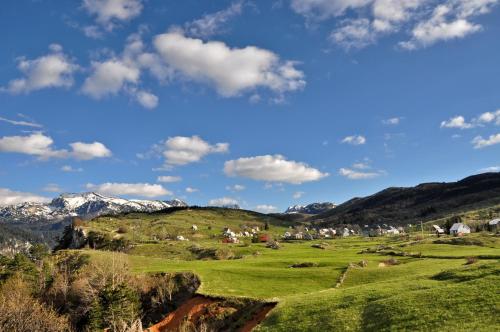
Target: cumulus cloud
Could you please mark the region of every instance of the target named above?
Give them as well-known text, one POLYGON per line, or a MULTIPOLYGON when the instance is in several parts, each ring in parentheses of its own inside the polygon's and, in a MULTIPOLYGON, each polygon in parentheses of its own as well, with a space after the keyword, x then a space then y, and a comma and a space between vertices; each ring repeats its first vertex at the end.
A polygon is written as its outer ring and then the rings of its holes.
POLYGON ((226 186, 226 190, 236 192, 242 191, 246 189, 246 187, 242 185, 237 184, 230 186, 226 186))
POLYGON ((156 108, 158 104, 159 100, 159 98, 155 95, 149 92, 145 91, 138 91, 136 95, 137 101, 144 107, 150 109, 156 108))
POLYGON ((30 202, 45 203, 50 201, 50 199, 46 197, 40 196, 32 193, 15 191, 7 188, 0 188, 0 206, 5 206, 23 203, 26 202, 30 202))
POLYGON ((167 183, 171 183, 178 182, 182 180, 182 178, 178 176, 158 176, 157 181, 158 182, 167 183))
POLYGON ((254 90, 258 88, 265 88, 280 94, 290 91, 301 90, 306 84, 303 72, 295 68, 297 63, 292 61, 283 61, 273 52, 253 46, 249 46, 242 48, 231 48, 222 42, 214 41, 205 42, 200 39, 187 37, 178 31, 172 31, 164 34, 158 35, 154 38, 154 46, 165 62, 179 75, 183 78, 199 82, 212 84, 220 95, 227 97, 237 96, 244 92, 254 90))
POLYGON ((173 166, 185 165, 190 163, 199 162, 204 157, 209 154, 218 153, 225 153, 229 151, 229 143, 217 143, 212 145, 198 136, 185 137, 181 136, 168 138, 164 145, 164 149, 163 154, 166 159, 166 164, 173 166))
POLYGON ((399 46, 405 49, 412 50, 432 45, 440 41, 459 39, 478 32, 482 30, 482 26, 473 21, 475 17, 489 13, 494 6, 498 4, 500 0, 291 0, 291 7, 295 12, 306 17, 308 22, 319 21, 334 17, 341 23, 330 33, 330 40, 335 44, 345 49, 362 48, 374 43, 381 37, 402 31, 409 32, 408 40, 400 42, 399 46))
MULTIPOLYGON (((143 8, 142 0, 83 0, 82 6, 88 13, 96 18, 96 22, 106 30, 110 31, 115 27, 116 23, 126 21, 138 16, 141 12, 143 8)), ((88 26, 88 34, 93 35, 98 34, 98 28, 94 26, 88 26)))
POLYGON ((271 205, 261 204, 256 206, 255 210, 262 213, 272 213, 277 211, 277 207, 271 205))
POLYGON ((458 11, 452 7, 451 3, 448 4, 437 6, 432 15, 428 20, 418 23, 412 31, 412 39, 406 42, 402 42, 400 45, 404 48, 411 50, 421 47, 426 47, 440 41, 463 38, 468 35, 478 32, 482 29, 481 25, 472 23, 467 20, 468 16, 456 12, 458 11))
POLYGON ((482 114, 477 118, 476 122, 480 124, 486 124, 495 123, 496 125, 500 125, 500 110, 498 110, 494 112, 486 112, 482 114))
POLYGON ((490 166, 492 167, 487 167, 480 170, 479 171, 483 173, 496 172, 500 172, 500 166, 490 166))
POLYGON ((364 136, 358 135, 354 135, 352 136, 348 136, 342 139, 341 143, 353 145, 362 145, 366 143, 366 139, 364 136))
POLYGON ((119 59, 112 59, 102 62, 92 62, 92 74, 86 79, 82 88, 83 93, 92 97, 98 99, 110 94, 116 94, 125 87, 126 84, 138 82, 140 75, 140 70, 133 65, 128 64, 119 59))
POLYGON ((224 168, 225 174, 232 177, 237 176, 271 182, 280 182, 296 184, 319 180, 329 175, 328 173, 323 173, 316 169, 311 167, 304 163, 300 162, 286 160, 285 156, 277 155, 266 155, 254 157, 242 158, 234 160, 226 161, 224 168))
POLYGON ((98 158, 103 158, 111 156, 111 151, 104 146, 103 144, 98 142, 90 143, 75 142, 70 144, 71 149, 70 151, 63 149, 58 150, 53 147, 54 142, 52 138, 41 133, 37 132, 27 136, 6 136, 0 138, 0 152, 20 153, 39 157, 39 158, 44 160, 52 158, 73 158, 81 160, 88 160, 98 158))
POLYGON ((373 0, 291 0, 291 8, 297 13, 305 16, 311 19, 325 19, 330 17, 343 15, 348 9, 355 9, 363 7, 371 3, 373 0))
POLYGON ((348 19, 343 21, 340 26, 331 33, 330 38, 331 41, 347 50, 352 49, 360 49, 372 44, 376 41, 376 35, 373 31, 371 27, 371 22, 367 19, 361 18, 359 19, 348 19))
POLYGON ((24 75, 24 77, 12 80, 8 83, 7 87, 0 88, 1 90, 9 92, 13 94, 28 93, 32 91, 50 88, 70 88, 73 84, 73 74, 79 67, 66 55, 62 51, 62 47, 57 44, 53 44, 48 47, 52 51, 48 54, 32 60, 22 57, 18 59, 18 68, 24 75))
POLYGON ((99 142, 87 143, 80 142, 70 143, 72 150, 71 155, 75 158, 81 160, 89 160, 97 158, 103 158, 110 157, 112 154, 110 150, 103 144, 99 142))
POLYGON ((236 199, 228 197, 221 197, 223 198, 218 198, 210 200, 208 203, 209 206, 223 207, 228 206, 232 206, 239 205, 239 203, 236 199))
POLYGON ((188 193, 194 193, 199 191, 199 189, 191 187, 188 187, 184 190, 188 193))
POLYGON ((465 129, 469 129, 473 127, 473 124, 469 123, 466 122, 464 117, 462 116, 455 116, 446 121, 442 121, 440 126, 442 127, 440 128, 454 128, 465 129))
POLYGON ((168 195, 172 195, 172 193, 159 184, 139 183, 113 183, 107 182, 109 183, 98 184, 98 185, 90 183, 86 184, 86 189, 93 191, 106 195, 117 196, 123 196, 121 195, 144 197, 151 198, 168 195))
POLYGON ((487 138, 483 138, 482 136, 476 136, 472 141, 472 143, 475 149, 480 149, 494 145, 499 144, 500 142, 500 132, 499 134, 491 135, 487 138))
POLYGON ((186 24, 185 25, 184 29, 187 35, 197 37, 202 37, 206 38, 221 33, 225 24, 230 20, 241 14, 243 10, 245 3, 244 1, 238 1, 232 3, 229 7, 220 11, 213 13, 204 15, 202 18, 195 20, 186 24))

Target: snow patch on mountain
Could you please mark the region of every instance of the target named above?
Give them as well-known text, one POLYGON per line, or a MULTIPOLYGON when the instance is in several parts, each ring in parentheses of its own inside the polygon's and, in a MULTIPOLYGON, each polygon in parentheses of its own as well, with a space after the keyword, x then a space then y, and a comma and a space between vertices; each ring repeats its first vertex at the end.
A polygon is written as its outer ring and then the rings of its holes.
POLYGON ((58 221, 70 217, 78 216, 87 219, 107 214, 117 214, 131 212, 153 212, 173 207, 184 207, 188 205, 181 200, 175 199, 170 201, 148 200, 130 200, 119 198, 106 196, 92 192, 87 193, 69 194, 63 194, 53 200, 49 203, 36 203, 28 202, 4 207, 0 208, 0 222, 25 222, 32 223, 40 221, 58 221))

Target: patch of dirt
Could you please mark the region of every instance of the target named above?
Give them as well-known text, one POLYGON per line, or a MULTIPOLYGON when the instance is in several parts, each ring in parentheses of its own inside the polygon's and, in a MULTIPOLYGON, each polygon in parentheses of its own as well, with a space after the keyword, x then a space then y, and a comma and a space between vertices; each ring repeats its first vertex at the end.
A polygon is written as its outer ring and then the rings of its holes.
POLYGON ((156 324, 145 330, 145 332, 157 332, 178 331, 181 324, 186 317, 189 321, 193 321, 210 305, 216 301, 206 297, 198 295, 188 300, 181 305, 178 309, 166 316, 163 320, 156 324))
POLYGON ((266 305, 262 307, 262 309, 257 312, 251 320, 247 321, 243 327, 241 328, 239 332, 249 332, 251 331, 265 319, 268 314, 276 305, 276 304, 272 303, 274 304, 266 304, 266 305))

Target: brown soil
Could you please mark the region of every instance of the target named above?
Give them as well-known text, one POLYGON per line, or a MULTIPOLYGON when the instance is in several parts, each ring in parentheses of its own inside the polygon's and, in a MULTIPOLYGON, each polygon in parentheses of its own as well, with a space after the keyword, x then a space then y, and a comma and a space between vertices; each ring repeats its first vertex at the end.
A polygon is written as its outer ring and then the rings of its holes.
MULTIPOLYGON (((186 301, 176 310, 168 315, 158 323, 148 328, 143 332, 158 332, 179 331, 182 323, 186 319, 196 324, 196 322, 202 314, 206 313, 206 309, 211 305, 220 301, 221 300, 213 299, 200 295, 196 295, 196 296, 186 301)), ((262 308, 248 321, 244 324, 242 328, 237 331, 241 332, 250 332, 265 319, 268 314, 276 305, 276 303, 270 303, 262 306, 262 308)), ((224 310, 223 308, 219 308, 220 310, 224 310)))
POLYGON ((178 309, 171 313, 160 322, 145 330, 145 332, 157 332, 178 331, 179 328, 184 318, 186 318, 191 321, 195 320, 203 311, 206 307, 215 302, 215 301, 206 297, 198 295, 190 299, 182 304, 178 309))
POLYGON ((249 332, 251 331, 265 319, 267 315, 276 305, 277 304, 267 304, 250 320, 246 322, 244 326, 238 331, 241 332, 249 332))

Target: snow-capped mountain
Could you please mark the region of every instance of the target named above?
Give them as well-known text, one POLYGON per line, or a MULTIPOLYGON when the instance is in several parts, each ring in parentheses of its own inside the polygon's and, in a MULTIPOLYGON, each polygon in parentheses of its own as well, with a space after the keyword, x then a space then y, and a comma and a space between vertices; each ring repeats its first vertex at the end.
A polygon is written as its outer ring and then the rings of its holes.
POLYGON ((332 209, 336 207, 337 206, 333 203, 329 202, 326 202, 322 203, 314 203, 307 205, 295 205, 288 207, 286 211, 284 212, 287 214, 299 213, 308 214, 317 214, 325 212, 332 209))
POLYGON ((107 214, 116 214, 128 212, 153 212, 172 207, 180 207, 187 206, 186 202, 176 199, 170 201, 148 200, 130 200, 106 196, 91 192, 78 194, 63 194, 53 200, 49 203, 32 203, 28 202, 4 207, 0 207, 0 222, 22 222, 57 221, 69 217, 79 216, 85 219, 91 218, 107 214))

